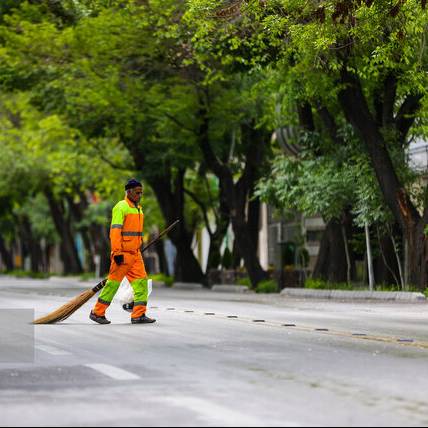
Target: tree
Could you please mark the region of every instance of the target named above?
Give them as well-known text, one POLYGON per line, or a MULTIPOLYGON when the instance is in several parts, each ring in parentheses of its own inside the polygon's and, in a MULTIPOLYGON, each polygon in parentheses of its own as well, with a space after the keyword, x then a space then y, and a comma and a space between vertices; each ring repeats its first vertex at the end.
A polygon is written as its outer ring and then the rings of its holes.
MULTIPOLYGON (((43 221, 43 215, 35 215, 41 211, 49 213, 57 234, 60 239, 61 253, 66 273, 80 273, 83 268, 77 252, 74 239, 77 232, 82 233, 85 242, 85 228, 78 227, 78 223, 89 208, 88 196, 86 192, 99 192, 107 200, 118 180, 125 181, 126 174, 118 175, 117 171, 108 168, 94 157, 94 152, 90 145, 83 143, 82 137, 77 131, 64 124, 58 116, 42 114, 30 104, 30 94, 21 93, 13 96, 3 97, 0 104, 0 114, 1 142, 0 149, 1 157, 8 169, 3 168, 0 173, 0 194, 10 198, 14 203, 11 208, 22 226, 22 240, 32 254, 33 268, 37 271, 41 263, 40 259, 36 260, 42 252, 38 246, 41 239, 46 239, 48 244, 55 240, 48 227, 42 232, 43 227, 38 222, 43 221), (38 203, 30 205, 30 201, 38 203)), ((94 221, 90 226, 92 238, 95 242, 106 242, 107 234, 94 231, 97 225, 94 221)), ((86 249, 88 254, 92 254, 92 247, 87 244, 86 249)), ((105 226, 108 221, 108 215, 106 210, 104 221, 105 226)))
POLYGON ((330 110, 336 111, 351 125, 364 144, 377 178, 383 198, 399 224, 407 242, 409 267, 409 281, 423 288, 426 284, 426 254, 424 229, 428 219, 428 204, 419 205, 413 197, 413 186, 408 187, 400 174, 405 165, 405 154, 411 137, 419 134, 424 128, 420 126, 426 118, 427 68, 426 29, 427 13, 425 1, 410 0, 405 2, 379 1, 340 1, 310 2, 262 1, 239 2, 230 20, 225 21, 225 16, 214 1, 194 0, 192 13, 206 20, 210 17, 209 25, 201 26, 196 37, 200 44, 208 45, 222 63, 230 66, 251 68, 272 65, 281 70, 291 98, 298 103, 307 101, 314 105, 320 103, 330 110))
POLYGON ((4 58, 14 77, 13 81, 4 80, 4 86, 9 88, 20 86, 32 90, 32 103, 48 114, 60 114, 74 128, 78 130, 108 164, 125 170, 130 168, 140 170, 140 174, 152 185, 167 223, 182 218, 179 228, 170 233, 171 238, 178 250, 177 263, 177 279, 205 282, 204 276, 191 248, 193 234, 187 228, 184 218, 184 195, 183 182, 186 170, 193 164, 191 143, 187 142, 186 131, 165 116, 158 117, 163 111, 176 107, 183 109, 192 99, 186 100, 188 92, 173 76, 163 85, 154 78, 170 76, 166 66, 156 58, 162 43, 152 35, 153 14, 144 14, 148 10, 134 8, 131 1, 128 8, 115 7, 100 10, 93 18, 83 16, 72 32, 69 28, 63 29, 54 22, 47 20, 39 22, 37 6, 28 6, 9 18, 3 32, 6 47, 4 58), (111 142, 117 138, 131 154, 130 162, 115 163, 115 159, 110 157, 111 142), (165 68, 160 77, 151 69, 152 65, 165 68), (152 81, 142 80, 141 75, 148 72, 153 76, 152 81), (36 39, 42 42, 31 48, 30 39, 36 39), (22 32, 16 32, 16 23, 26 27, 22 32), (150 41, 143 50, 140 40, 150 41), (45 66, 46 60, 50 65, 48 72, 45 66), (33 13, 28 20, 28 9, 33 13), (176 142, 177 150, 172 150, 176 142), (178 103, 184 101, 181 108, 178 103))
POLYGON ((242 258, 251 281, 254 287, 268 276, 261 266, 257 256, 260 206, 258 197, 253 199, 255 186, 263 171, 271 137, 271 131, 263 125, 261 114, 263 101, 257 78, 248 78, 234 74, 227 83, 214 83, 200 89, 200 116, 199 145, 206 164, 218 178, 220 185, 220 199, 230 219, 239 253, 242 258))
MULTIPOLYGON (((197 148, 205 136, 203 127, 199 124, 204 121, 202 96, 204 72, 192 63, 188 27, 177 23, 184 10, 182 3, 153 1, 149 3, 124 2, 81 18, 75 28, 63 30, 54 23, 27 23, 23 33, 16 34, 14 25, 19 19, 9 18, 10 27, 4 36, 15 61, 17 57, 35 76, 31 81, 36 93, 33 102, 42 110, 51 114, 59 112, 71 126, 83 133, 88 141, 106 142, 115 136, 126 147, 136 168, 154 190, 165 219, 169 223, 178 218, 182 219, 179 228, 171 233, 171 238, 178 250, 177 261, 177 279, 205 282, 205 277, 192 251, 193 230, 189 230, 186 215, 186 194, 194 193, 185 186, 187 172, 196 169, 208 171, 206 159, 197 148), (38 36, 47 45, 29 49, 28 40, 38 36), (48 60, 51 66, 50 74, 46 75, 43 64, 48 60), (36 70, 44 76, 38 80, 36 70), (53 42, 47 43, 48 34, 53 42)), ((241 183, 245 187, 235 195, 239 202, 229 200, 227 214, 225 198, 221 201, 216 232, 212 231, 212 254, 217 253, 228 225, 230 214, 235 212, 233 205, 238 202, 240 213, 244 213, 248 198, 253 186, 256 163, 252 160, 241 183)), ((244 252, 257 247, 258 206, 256 201, 250 203, 251 231, 252 240, 251 245, 240 244, 244 252)), ((237 239, 247 239, 248 227, 235 227, 237 239)), ((257 133, 249 122, 244 127, 230 130, 240 135, 241 131, 257 133)), ((113 165, 103 154, 104 146, 97 145, 101 157, 113 165)), ((251 254, 252 265, 257 264, 255 249, 251 254)), ((224 147, 225 132, 216 144, 224 147)), ((254 157, 255 152, 250 150, 247 155, 254 157)), ((241 220, 239 215, 234 226, 241 220)), ((225 191, 224 178, 222 186, 225 191)))

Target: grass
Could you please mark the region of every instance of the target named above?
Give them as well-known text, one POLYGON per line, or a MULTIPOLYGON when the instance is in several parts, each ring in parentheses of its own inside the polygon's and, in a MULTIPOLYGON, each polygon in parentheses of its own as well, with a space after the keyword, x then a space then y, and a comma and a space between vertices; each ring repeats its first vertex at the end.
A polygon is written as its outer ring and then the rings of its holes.
POLYGON ((333 283, 319 279, 308 278, 305 282, 305 288, 311 289, 324 290, 350 290, 361 289, 361 287, 356 288, 355 284, 341 283, 333 283))
POLYGON ((1 273, 13 276, 17 278, 23 278, 42 279, 46 279, 50 278, 50 274, 49 273, 41 272, 36 272, 21 270, 15 270, 11 271, 6 271, 1 273))
MULTIPOLYGON (((364 291, 369 290, 369 286, 367 284, 357 283, 334 283, 319 279, 308 278, 305 282, 305 288, 311 289, 326 290, 342 290, 357 291, 359 290, 364 291)), ((402 290, 400 285, 395 284, 375 284, 375 291, 394 292, 406 291, 415 292, 420 292, 420 289, 414 286, 409 286, 407 290, 402 290)), ((428 299, 428 288, 423 292, 428 299)))

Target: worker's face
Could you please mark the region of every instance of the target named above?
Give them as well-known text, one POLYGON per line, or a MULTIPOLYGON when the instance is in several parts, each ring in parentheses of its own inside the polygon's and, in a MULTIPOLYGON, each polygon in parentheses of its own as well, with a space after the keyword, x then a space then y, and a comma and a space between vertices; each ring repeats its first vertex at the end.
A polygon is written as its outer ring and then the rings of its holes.
POLYGON ((128 192, 128 196, 131 201, 135 203, 139 203, 142 197, 143 193, 143 188, 141 187, 135 187, 137 188, 130 189, 128 192))

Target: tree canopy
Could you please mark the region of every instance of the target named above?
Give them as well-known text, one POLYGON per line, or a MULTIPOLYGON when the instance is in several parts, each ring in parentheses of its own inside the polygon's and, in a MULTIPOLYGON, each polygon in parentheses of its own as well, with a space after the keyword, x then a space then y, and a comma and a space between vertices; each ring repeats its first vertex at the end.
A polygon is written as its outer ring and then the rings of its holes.
MULTIPOLYGON (((0 173, 0 194, 9 199, 24 181, 32 185, 23 188, 28 198, 47 197, 57 232, 65 229, 59 218, 74 210, 76 225, 84 225, 81 203, 87 190, 112 203, 120 195, 116 183, 133 174, 146 181, 165 224, 181 217, 181 227, 169 235, 177 249, 177 271, 180 279, 207 281, 191 247, 197 228, 206 227, 211 239, 210 267, 217 267, 220 249, 230 223, 234 231, 236 258, 243 258, 253 284, 267 277, 257 260, 258 230, 261 197, 285 208, 322 215, 326 222, 344 218, 343 212, 349 212, 355 225, 386 223, 400 226, 406 246, 410 282, 421 286, 426 280, 424 240, 428 215, 427 188, 422 175, 409 168, 408 151, 412 140, 427 137, 427 9, 425 0, 392 1, 332 0, 302 2, 297 0, 238 0, 226 3, 218 0, 191 0, 184 2, 168 0, 54 0, 4 1, 0 7, 1 156, 12 165, 9 171, 0 173), (69 200, 55 217, 55 201, 69 200), (286 139, 278 144, 279 134, 286 139)), ((91 203, 83 211, 90 213, 91 203)))

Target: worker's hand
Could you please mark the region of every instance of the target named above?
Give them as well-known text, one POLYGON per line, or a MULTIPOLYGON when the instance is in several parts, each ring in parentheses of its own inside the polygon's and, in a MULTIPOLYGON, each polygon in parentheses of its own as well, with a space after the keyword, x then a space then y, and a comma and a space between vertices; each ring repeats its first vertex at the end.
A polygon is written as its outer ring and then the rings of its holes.
POLYGON ((118 255, 114 256, 114 260, 116 264, 120 266, 120 265, 124 264, 124 255, 122 254, 120 255, 118 255))

